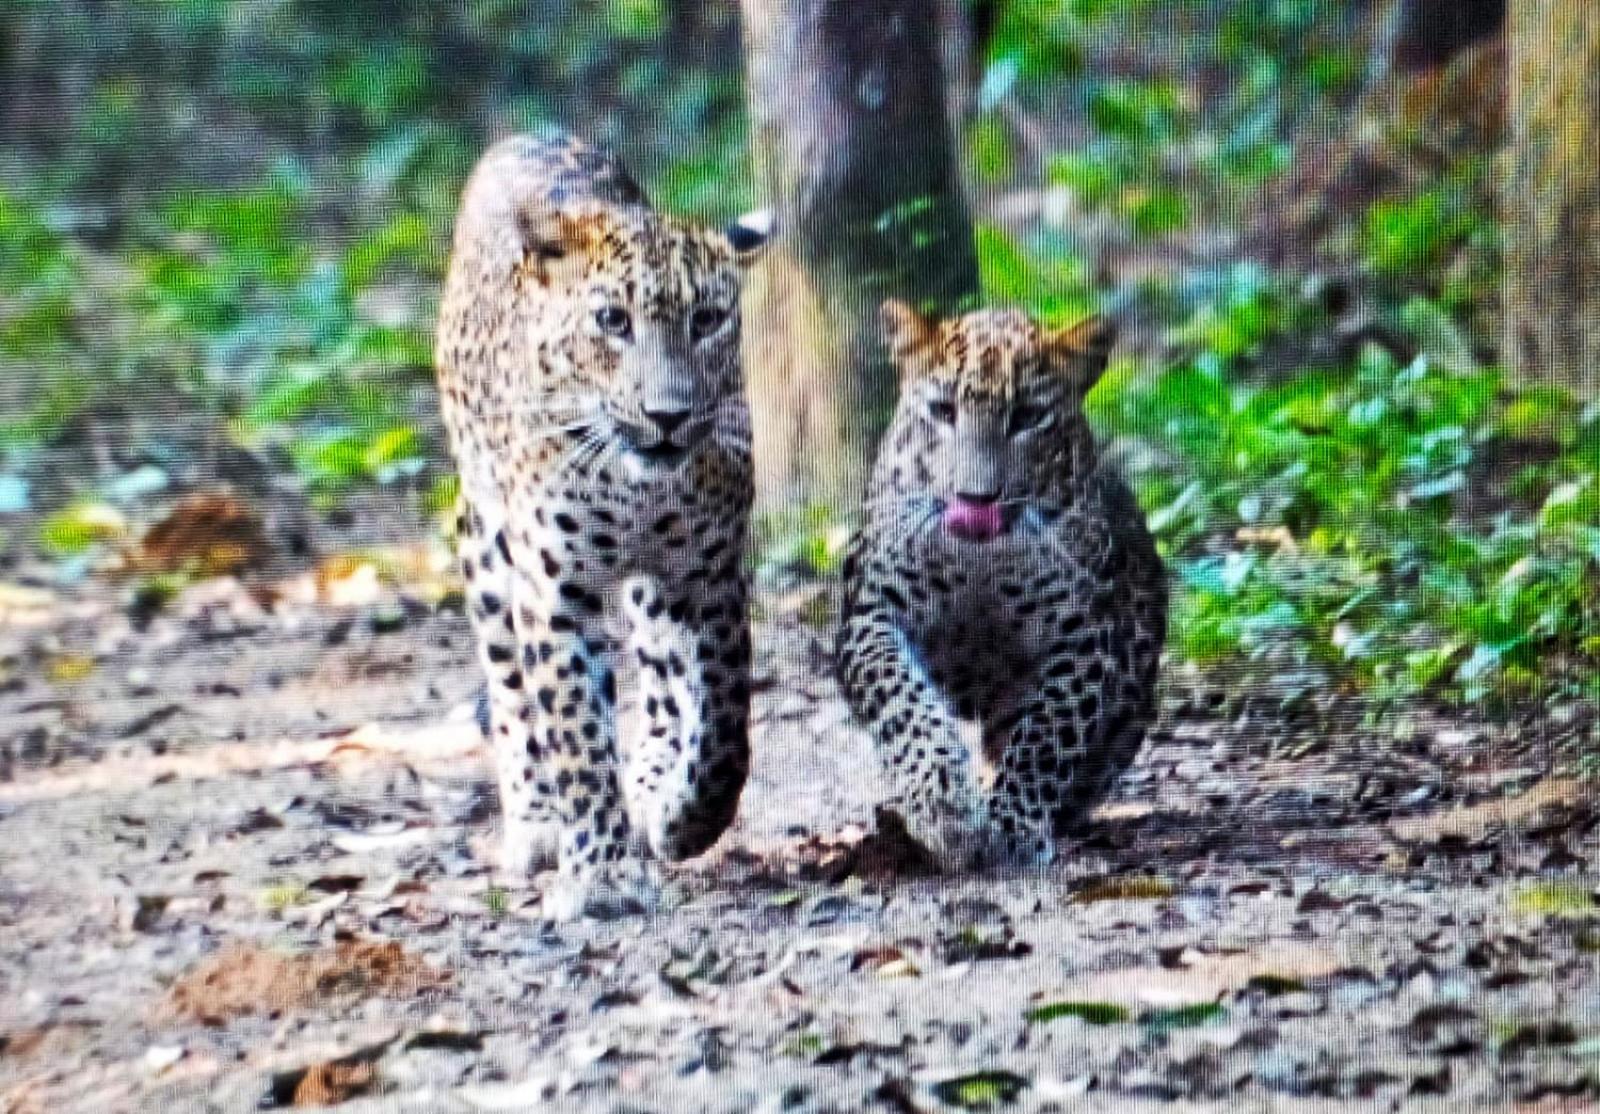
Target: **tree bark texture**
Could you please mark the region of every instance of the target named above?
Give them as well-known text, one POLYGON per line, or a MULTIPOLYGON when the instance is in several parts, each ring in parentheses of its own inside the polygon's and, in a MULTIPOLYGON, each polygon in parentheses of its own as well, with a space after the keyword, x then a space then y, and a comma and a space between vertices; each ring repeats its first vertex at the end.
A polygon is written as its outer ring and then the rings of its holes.
POLYGON ((1565 384, 1591 394, 1600 388, 1600 5, 1593 0, 1519 0, 1511 6, 1509 29, 1511 38, 1510 131, 1503 203, 1505 242, 1505 360, 1512 370, 1523 377, 1565 384))
POLYGON ((743 0, 753 153, 759 178, 778 218, 778 242, 757 270, 746 304, 745 349, 754 407, 759 500, 768 507, 800 500, 854 501, 861 493, 874 440, 893 406, 895 382, 878 330, 876 306, 889 295, 945 311, 977 292, 978 272, 971 223, 960 181, 945 102, 938 27, 939 6, 931 0, 743 0))
POLYGON ((1399 0, 1389 18, 1390 25, 1381 48, 1384 56, 1381 63, 1388 73, 1411 73, 1445 67, 1463 50, 1498 33, 1504 23, 1506 0, 1399 0))

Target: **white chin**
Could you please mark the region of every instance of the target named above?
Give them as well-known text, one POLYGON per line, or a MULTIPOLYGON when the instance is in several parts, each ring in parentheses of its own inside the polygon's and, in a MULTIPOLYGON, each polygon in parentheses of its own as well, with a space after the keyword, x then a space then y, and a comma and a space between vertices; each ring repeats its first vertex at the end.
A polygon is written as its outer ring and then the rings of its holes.
POLYGON ((641 457, 637 452, 630 450, 623 455, 622 463, 626 477, 633 482, 639 482, 649 477, 655 473, 656 469, 654 462, 641 457))
POLYGON ((629 448, 622 456, 622 464, 625 474, 630 481, 641 482, 648 480, 657 480, 673 474, 684 460, 687 454, 681 452, 666 456, 655 455, 629 448))

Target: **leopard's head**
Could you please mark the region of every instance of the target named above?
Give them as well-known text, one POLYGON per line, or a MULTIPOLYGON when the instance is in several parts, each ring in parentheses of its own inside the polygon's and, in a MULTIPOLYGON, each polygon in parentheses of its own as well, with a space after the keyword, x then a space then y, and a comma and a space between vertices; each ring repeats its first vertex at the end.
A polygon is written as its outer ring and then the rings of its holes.
POLYGON ((880 309, 885 336, 900 377, 900 396, 877 467, 874 488, 891 503, 919 502, 938 515, 946 533, 975 543, 994 539, 1020 524, 1061 512, 1095 465, 1095 444, 1083 412, 1084 397, 1104 371, 1116 330, 1106 319, 1095 315, 1062 329, 1046 329, 1015 308, 986 309, 943 320, 927 318, 902 301, 888 301, 880 309))
POLYGON ((646 209, 588 200, 558 209, 542 207, 519 218, 524 257, 517 278, 524 302, 527 339, 549 378, 543 418, 561 433, 603 452, 615 452, 636 471, 659 471, 675 468, 708 438, 732 442, 733 448, 748 452, 748 423, 741 375, 739 297, 745 273, 763 250, 771 234, 771 217, 763 212, 742 217, 724 229, 708 228, 646 209))

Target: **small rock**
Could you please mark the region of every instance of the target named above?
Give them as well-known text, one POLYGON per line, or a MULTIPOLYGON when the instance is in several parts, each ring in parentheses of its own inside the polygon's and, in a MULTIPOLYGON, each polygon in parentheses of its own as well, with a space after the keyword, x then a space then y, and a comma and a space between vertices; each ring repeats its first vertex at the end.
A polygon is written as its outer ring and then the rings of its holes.
POLYGON ((182 1045, 156 1046, 148 1048, 142 1060, 143 1067, 152 1074, 159 1074, 182 1059, 186 1051, 182 1045))

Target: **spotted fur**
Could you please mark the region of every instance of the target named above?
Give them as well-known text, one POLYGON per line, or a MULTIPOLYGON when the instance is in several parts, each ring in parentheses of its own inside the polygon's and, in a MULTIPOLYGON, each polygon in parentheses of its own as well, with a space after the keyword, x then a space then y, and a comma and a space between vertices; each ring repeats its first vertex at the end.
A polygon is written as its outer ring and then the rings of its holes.
POLYGON ((490 148, 464 190, 437 334, 436 362, 445 422, 460 475, 459 554, 489 691, 488 723, 504 810, 504 867, 519 875, 555 858, 558 878, 545 903, 556 918, 650 907, 657 887, 652 858, 675 860, 703 852, 732 821, 748 768, 749 642, 743 557, 752 492, 750 424, 739 359, 738 297, 744 271, 765 241, 763 222, 748 218, 724 231, 706 229, 657 213, 618 161, 575 139, 517 136, 490 148))
POLYGON ((845 567, 845 610, 838 643, 839 674, 855 715, 869 728, 908 829, 948 867, 992 861, 1049 862, 1061 832, 1080 818, 1135 756, 1153 714, 1158 657, 1164 640, 1167 594, 1160 561, 1130 489, 1100 457, 1082 410, 1083 397, 1103 371, 1114 333, 1099 317, 1060 331, 1043 330, 1015 309, 986 310, 943 321, 928 320, 899 302, 883 307, 886 334, 902 383, 899 402, 874 467, 864 527, 852 544, 845 567), (993 775, 986 784, 962 735, 970 723, 993 775))

